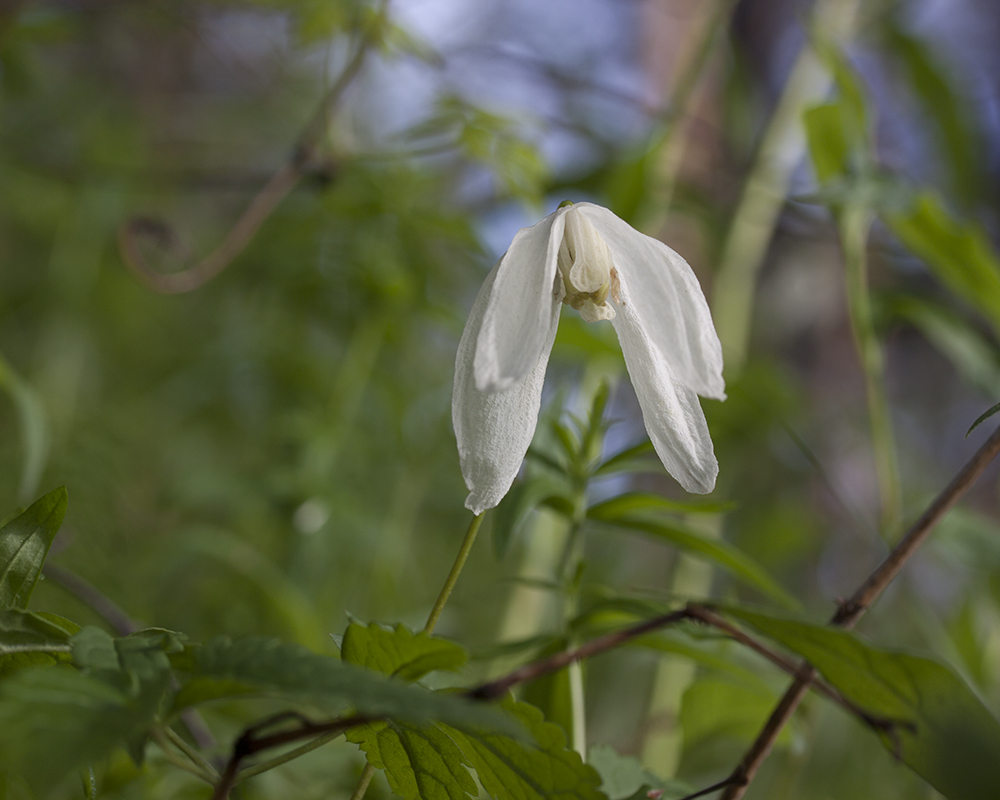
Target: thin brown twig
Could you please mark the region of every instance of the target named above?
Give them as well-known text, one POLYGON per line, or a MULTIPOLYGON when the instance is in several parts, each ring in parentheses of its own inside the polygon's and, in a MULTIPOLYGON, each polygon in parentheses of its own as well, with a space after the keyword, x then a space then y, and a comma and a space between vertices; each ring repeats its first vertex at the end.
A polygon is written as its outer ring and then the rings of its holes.
MULTIPOLYGON (((262 225, 303 177, 317 168, 320 143, 328 127, 331 115, 350 83, 360 70, 372 44, 370 34, 366 32, 359 41, 352 56, 324 97, 300 136, 291 158, 284 163, 256 195, 216 249, 196 264, 175 273, 161 273, 151 266, 139 246, 139 238, 155 238, 165 245, 171 245, 177 238, 169 224, 143 216, 132 217, 120 226, 118 232, 119 249, 126 266, 148 287, 161 294, 178 294, 193 291, 221 273, 243 251, 262 225)), ((333 175, 335 164, 325 164, 323 174, 333 175)))
MULTIPOLYGON (((831 620, 832 625, 850 629, 892 581, 944 516, 966 493, 1000 452, 1000 427, 986 441, 911 527, 883 561, 848 600, 842 603, 831 620)), ((772 713, 754 742, 732 774, 733 781, 719 800, 739 800, 770 752, 779 734, 798 706, 817 674, 815 668, 804 662, 799 668, 792 683, 772 713)))

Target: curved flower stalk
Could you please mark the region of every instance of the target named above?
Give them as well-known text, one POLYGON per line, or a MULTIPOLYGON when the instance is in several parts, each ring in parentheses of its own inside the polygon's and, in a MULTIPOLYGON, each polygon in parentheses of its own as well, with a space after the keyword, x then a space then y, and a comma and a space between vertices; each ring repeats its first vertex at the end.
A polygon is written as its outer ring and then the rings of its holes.
POLYGON ((463 475, 470 492, 465 505, 476 514, 497 505, 510 488, 535 432, 546 368, 556 333, 562 303, 572 306, 587 321, 610 320, 615 327, 650 439, 668 472, 689 492, 706 493, 714 489, 718 466, 698 395, 725 400, 721 346, 701 287, 687 262, 664 243, 640 233, 607 209, 590 203, 566 204, 532 227, 521 229, 478 293, 458 348, 452 411, 463 475))

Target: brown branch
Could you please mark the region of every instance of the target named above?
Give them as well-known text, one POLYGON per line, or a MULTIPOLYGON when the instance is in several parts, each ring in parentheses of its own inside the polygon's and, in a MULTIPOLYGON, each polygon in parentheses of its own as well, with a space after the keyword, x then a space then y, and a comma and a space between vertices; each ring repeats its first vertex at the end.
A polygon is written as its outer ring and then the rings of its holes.
POLYGON ((225 800, 234 786, 238 781, 240 764, 243 760, 265 750, 336 731, 342 732, 352 727, 377 721, 377 718, 358 716, 353 716, 317 723, 296 712, 284 712, 268 718, 246 729, 234 744, 233 752, 213 793, 212 800, 225 800), (290 720, 299 722, 298 727, 263 736, 257 735, 262 731, 290 720))
MULTIPOLYGON (((371 32, 364 32, 353 55, 325 96, 300 136, 292 156, 254 197, 239 219, 214 251, 194 265, 175 273, 161 273, 151 266, 139 246, 140 238, 154 238, 164 245, 174 245, 178 237, 166 222, 135 215, 120 226, 118 232, 119 249, 124 263, 146 286, 161 294, 177 294, 193 291, 221 273, 246 247, 262 225, 303 177, 317 168, 320 143, 328 128, 331 115, 350 83, 359 71, 371 46, 371 32)), ((326 164, 323 174, 332 175, 335 165, 326 164)))
MULTIPOLYGON (((831 621, 832 625, 850 629, 892 581, 944 516, 966 493, 1000 452, 1000 427, 986 441, 906 533, 895 547, 852 596, 841 605, 831 621)), ((763 763, 782 729, 794 712, 817 675, 815 668, 804 662, 797 672, 793 682, 779 702, 741 762, 733 772, 731 785, 719 800, 739 800, 763 763)))

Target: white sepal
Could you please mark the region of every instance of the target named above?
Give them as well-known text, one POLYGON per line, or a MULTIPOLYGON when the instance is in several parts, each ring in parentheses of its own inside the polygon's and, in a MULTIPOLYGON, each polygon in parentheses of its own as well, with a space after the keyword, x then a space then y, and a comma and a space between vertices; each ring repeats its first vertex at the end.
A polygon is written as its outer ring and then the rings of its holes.
POLYGON ((680 383, 673 374, 670 365, 653 342, 644 320, 640 319, 632 301, 637 293, 623 276, 621 290, 623 302, 612 322, 618 335, 627 367, 642 413, 644 424, 657 454, 667 470, 688 492, 707 494, 714 488, 718 470, 712 440, 696 392, 680 383))
POLYGON ((496 506, 508 491, 519 470, 536 428, 546 367, 555 337, 559 316, 561 297, 553 295, 551 280, 544 295, 548 304, 549 327, 544 332, 539 352, 522 377, 503 391, 483 391, 477 387, 477 339, 481 340, 485 317, 494 300, 498 274, 504 265, 502 260, 488 275, 476 298, 459 344, 453 390, 452 415, 463 476, 470 492, 464 505, 475 514, 496 506))
POLYGON ((559 304, 553 302, 559 248, 565 228, 564 210, 557 210, 532 227, 521 229, 495 269, 495 282, 486 308, 478 341, 472 343, 475 353, 474 373, 476 386, 482 391, 505 391, 511 388, 537 364, 548 334, 558 320, 559 304))
POLYGON ((687 262, 677 253, 658 240, 640 233, 607 209, 590 203, 578 203, 572 207, 583 213, 607 244, 622 282, 628 285, 633 315, 667 363, 676 379, 702 396, 725 399, 725 387, 722 375, 722 351, 707 302, 696 277, 687 262))

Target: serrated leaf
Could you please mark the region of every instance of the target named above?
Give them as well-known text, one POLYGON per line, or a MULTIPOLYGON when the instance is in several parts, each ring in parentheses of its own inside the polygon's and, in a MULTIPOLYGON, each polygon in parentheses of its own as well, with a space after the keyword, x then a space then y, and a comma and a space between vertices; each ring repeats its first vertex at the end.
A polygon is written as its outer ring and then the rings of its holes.
POLYGON ((458 644, 422 633, 416 635, 400 624, 394 629, 388 629, 373 623, 367 626, 352 622, 344 633, 341 649, 341 657, 345 662, 358 665, 408 682, 415 681, 435 670, 458 670, 468 661, 468 652, 458 644))
POLYGON ((567 747, 565 732, 559 726, 545 721, 540 711, 532 706, 506 698, 500 706, 521 722, 534 739, 532 743, 516 740, 498 733, 470 733, 446 729, 475 769, 481 785, 494 798, 508 800, 606 800, 604 794, 598 790, 602 779, 594 768, 584 763, 578 753, 567 747))
POLYGON ((50 546, 60 527, 66 511, 67 495, 65 487, 59 487, 44 496, 0 529, 0 608, 25 608, 40 574, 50 546))
POLYGON ((148 722, 147 716, 121 691, 94 677, 63 667, 54 666, 26 669, 0 682, 0 763, 13 772, 26 778, 40 795, 44 795, 70 773, 104 758, 116 747, 122 745, 143 731, 148 722))
POLYGON ((780 586, 758 563, 733 545, 720 539, 712 539, 679 523, 666 523, 638 517, 624 516, 615 519, 614 525, 625 529, 638 531, 658 539, 666 541, 694 556, 706 559, 718 565, 748 585, 757 589, 789 609, 799 609, 800 603, 780 586))
POLYGON ((59 652, 68 653, 70 649, 70 637, 80 629, 70 621, 56 615, 36 613, 12 609, 0 611, 0 656, 15 653, 40 652, 54 653, 59 652))
POLYGON ((621 517, 637 511, 658 511, 675 513, 714 514, 725 512, 734 506, 730 503, 716 503, 700 501, 680 501, 669 499, 653 493, 643 492, 629 492, 595 504, 587 509, 587 517, 599 521, 612 522, 621 517))
POLYGON ((347 740, 359 745, 372 766, 384 770, 392 791, 406 800, 465 800, 466 796, 476 796, 477 787, 466 766, 468 762, 457 745, 442 728, 433 725, 417 728, 392 722, 382 722, 350 729, 347 733, 347 740))
POLYGON ((461 728, 472 726, 501 730, 516 736, 521 734, 515 722, 494 708, 449 694, 433 693, 340 660, 314 653, 302 646, 264 637, 250 637, 233 641, 227 637, 218 637, 191 651, 192 665, 191 675, 174 698, 174 713, 192 704, 250 693, 276 695, 289 699, 322 704, 332 713, 338 713, 349 707, 359 715, 421 725, 433 721, 442 721, 461 728))
POLYGON ((992 800, 1000 783, 1000 724, 973 691, 949 666, 927 657, 877 647, 842 629, 738 608, 726 608, 725 613, 744 622, 810 661, 838 691, 870 714, 898 722, 890 733, 879 734, 884 746, 946 796, 955 800, 992 800))

